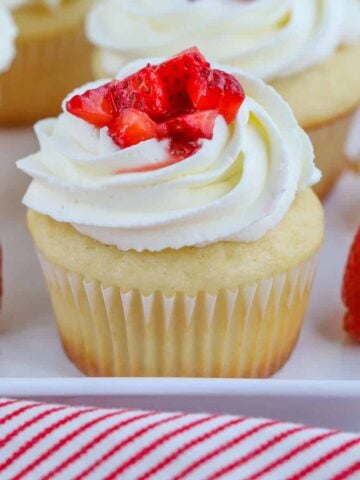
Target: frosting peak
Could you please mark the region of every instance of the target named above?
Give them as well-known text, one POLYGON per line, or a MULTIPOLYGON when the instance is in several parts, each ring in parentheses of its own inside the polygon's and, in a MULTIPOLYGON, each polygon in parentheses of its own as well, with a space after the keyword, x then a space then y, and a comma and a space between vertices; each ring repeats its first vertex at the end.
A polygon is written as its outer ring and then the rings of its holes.
MULTIPOLYGON (((120 148, 111 140, 107 127, 98 128, 66 111, 56 119, 43 120, 37 124, 35 130, 40 143, 40 151, 18 162, 18 167, 34 178, 24 198, 25 205, 58 221, 71 223, 77 230, 106 244, 114 245, 123 250, 129 249, 158 251, 167 248, 177 249, 187 246, 200 246, 219 241, 255 241, 277 225, 287 213, 298 191, 306 188, 319 180, 320 174, 314 165, 312 147, 308 138, 298 125, 289 107, 271 87, 230 67, 218 67, 236 76, 245 90, 246 97, 233 122, 229 125, 221 114, 216 117, 212 139, 202 139, 201 147, 192 155, 177 163, 150 171, 116 174, 115 172, 134 162, 149 164, 164 161, 166 149, 163 143, 151 138, 127 148, 120 148)), ((147 64, 149 60, 135 62, 118 75, 122 79, 147 64)), ((83 87, 77 94, 107 83, 103 81, 83 87)))
POLYGON ((156 0, 102 0, 90 13, 87 23, 87 33, 90 40, 100 48, 101 67, 108 75, 115 75, 126 63, 137 58, 160 56, 169 56, 196 43, 204 54, 214 61, 229 64, 243 69, 261 78, 268 80, 288 75, 322 62, 333 53, 340 44, 360 40, 360 0, 259 0, 253 1, 229 0, 156 0))

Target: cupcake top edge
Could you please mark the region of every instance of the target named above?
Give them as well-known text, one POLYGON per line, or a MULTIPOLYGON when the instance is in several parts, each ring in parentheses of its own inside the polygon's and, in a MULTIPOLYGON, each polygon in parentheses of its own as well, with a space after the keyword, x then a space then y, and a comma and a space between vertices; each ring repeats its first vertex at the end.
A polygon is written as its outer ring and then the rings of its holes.
POLYGON ((314 164, 314 155, 310 141, 298 124, 289 107, 273 88, 233 67, 209 64, 197 48, 193 47, 165 61, 158 59, 139 60, 126 66, 114 80, 102 80, 88 84, 69 95, 63 102, 63 112, 58 118, 43 120, 36 124, 35 129, 40 145, 39 152, 19 161, 18 167, 34 178, 23 200, 26 206, 61 222, 71 223, 78 231, 108 245, 116 245, 120 250, 157 251, 167 248, 177 249, 187 246, 202 246, 219 241, 254 242, 275 227, 285 216, 298 192, 319 181, 320 173, 314 164))
POLYGON ((299 72, 326 60, 340 45, 360 41, 360 0, 258 0, 254 1, 214 0, 171 0, 157 0, 103 0, 91 10, 87 20, 87 34, 90 41, 100 48, 100 68, 107 75, 114 75, 125 64, 137 58, 169 56, 194 44, 198 46, 209 59, 241 68, 265 80, 273 80, 299 72))
POLYGON ((6 71, 10 66, 13 59, 15 55, 15 42, 17 34, 17 29, 12 17, 9 11, 4 7, 0 5, 0 34, 1 38, 0 51, 0 73, 6 71))

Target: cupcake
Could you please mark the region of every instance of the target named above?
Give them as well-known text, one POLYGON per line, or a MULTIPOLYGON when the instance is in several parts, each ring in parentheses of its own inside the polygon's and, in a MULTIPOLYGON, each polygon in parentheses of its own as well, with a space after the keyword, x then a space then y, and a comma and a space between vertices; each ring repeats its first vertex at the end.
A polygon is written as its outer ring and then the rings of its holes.
POLYGON ((97 48, 93 59, 95 74, 100 78, 116 75, 121 66, 133 59, 156 56, 166 56, 196 44, 211 60, 239 67, 271 83, 291 106, 300 125, 307 131, 314 145, 316 161, 323 174, 322 181, 314 188, 320 196, 324 196, 330 189, 345 166, 344 144, 353 113, 360 104, 360 0, 260 0, 252 2, 227 0, 199 0, 192 2, 188 0, 158 1, 130 0, 103 0, 90 13, 87 23, 87 36, 97 48))
POLYGON ((311 286, 317 255, 323 236, 323 213, 321 205, 310 187, 319 180, 320 174, 313 162, 313 151, 309 139, 298 125, 289 107, 270 86, 231 67, 213 68, 194 47, 162 63, 149 59, 135 62, 124 68, 115 80, 89 84, 71 94, 63 104, 63 113, 57 118, 40 121, 35 128, 40 144, 40 151, 18 162, 18 167, 34 178, 23 200, 28 209, 28 225, 42 264, 64 348, 69 358, 88 375, 121 376, 267 377, 281 367, 292 351, 298 337, 311 286))
POLYGON ((351 167, 355 172, 360 174, 360 108, 355 115, 347 140, 346 145, 346 151, 348 160, 351 167))
POLYGON ((10 14, 6 8, 0 5, 0 74, 8 69, 14 57, 15 53, 15 39, 17 34, 17 30, 12 18, 10 14))
MULTIPOLYGON (((91 0, 1 0, 5 7, 11 10, 18 32, 16 44, 16 55, 9 69, 4 73, 0 75, 0 125, 12 125, 29 124, 46 116, 59 114, 61 107, 61 101, 68 92, 91 78, 90 57, 90 47, 84 35, 83 26, 85 16, 91 4, 91 0)), ((9 31, 9 36, 13 37, 14 30, 12 26, 11 33, 7 27, 5 33, 9 31)), ((0 38, 2 41, 3 31, 0 25, 0 38)), ((0 50, 0 56, 4 57, 2 44, 0 50)))

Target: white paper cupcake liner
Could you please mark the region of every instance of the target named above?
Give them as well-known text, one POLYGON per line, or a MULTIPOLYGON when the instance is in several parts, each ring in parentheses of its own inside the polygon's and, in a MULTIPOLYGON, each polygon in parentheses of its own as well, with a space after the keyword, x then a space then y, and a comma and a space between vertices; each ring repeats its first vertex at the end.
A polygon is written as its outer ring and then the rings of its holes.
POLYGON ((83 276, 68 271, 39 256, 47 283, 64 348, 68 355, 81 370, 90 375, 103 376, 177 376, 200 377, 266 377, 278 370, 290 355, 299 334, 316 266, 315 257, 288 271, 251 285, 241 286, 233 290, 221 290, 215 294, 200 292, 193 297, 181 292, 168 296, 159 291, 147 294, 136 289, 125 291, 118 287, 107 287, 96 281, 86 280, 83 276))

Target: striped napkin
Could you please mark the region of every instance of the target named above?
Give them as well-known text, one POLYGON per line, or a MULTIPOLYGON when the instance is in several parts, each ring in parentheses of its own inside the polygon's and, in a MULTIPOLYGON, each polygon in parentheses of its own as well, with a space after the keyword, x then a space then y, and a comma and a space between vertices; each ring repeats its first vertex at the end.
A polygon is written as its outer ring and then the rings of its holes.
POLYGON ((360 479, 360 435, 345 433, 264 419, 208 414, 167 413, 124 409, 110 410, 86 407, 72 407, 9 399, 0 399, 0 480, 78 480, 82 479, 99 480, 127 479, 131 480, 216 479, 333 480, 360 479))

